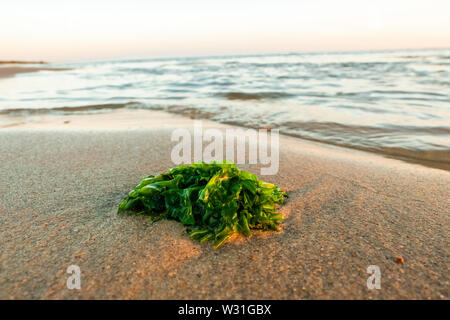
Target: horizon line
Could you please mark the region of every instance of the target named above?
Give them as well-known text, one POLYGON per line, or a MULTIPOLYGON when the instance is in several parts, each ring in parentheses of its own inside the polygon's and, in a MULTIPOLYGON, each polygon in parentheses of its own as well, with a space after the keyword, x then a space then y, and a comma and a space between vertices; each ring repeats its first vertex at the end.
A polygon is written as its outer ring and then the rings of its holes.
POLYGON ((185 59, 212 58, 239 57, 267 56, 288 55, 313 54, 334 54, 357 53, 371 53, 397 51, 421 51, 444 50, 450 50, 450 46, 448 47, 428 47, 406 48, 396 48, 374 49, 334 50, 326 51, 322 50, 300 51, 276 52, 250 53, 242 54, 244 53, 235 53, 195 55, 178 55, 156 56, 126 56, 116 57, 73 60, 62 60, 56 62, 44 59, 0 59, 0 62, 6 62, 11 61, 23 63, 38 64, 38 63, 53 64, 81 63, 88 62, 102 62, 128 60, 132 61, 143 60, 162 60, 185 59))

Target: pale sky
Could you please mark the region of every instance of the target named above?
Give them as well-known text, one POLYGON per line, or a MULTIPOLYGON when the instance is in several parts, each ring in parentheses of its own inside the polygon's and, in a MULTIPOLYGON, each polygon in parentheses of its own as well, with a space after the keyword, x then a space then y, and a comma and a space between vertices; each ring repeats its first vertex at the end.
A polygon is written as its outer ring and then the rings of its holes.
POLYGON ((145 0, 39 0, 13 0, 2 2, 0 12, 0 60, 12 59, 67 61, 132 57, 184 56, 323 51, 336 51, 413 48, 450 48, 450 0, 270 0, 163 0, 157 1, 145 0))

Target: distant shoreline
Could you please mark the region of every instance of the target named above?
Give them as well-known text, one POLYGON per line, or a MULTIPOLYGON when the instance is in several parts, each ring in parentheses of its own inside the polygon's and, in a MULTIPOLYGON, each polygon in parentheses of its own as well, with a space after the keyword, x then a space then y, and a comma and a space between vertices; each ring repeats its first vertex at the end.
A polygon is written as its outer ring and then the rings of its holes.
POLYGON ((28 73, 42 71, 63 71, 72 70, 69 68, 58 68, 38 67, 0 67, 0 78, 3 78, 12 77, 20 73, 28 73))
POLYGON ((27 61, 9 60, 0 60, 0 64, 48 64, 48 62, 42 61, 27 61))

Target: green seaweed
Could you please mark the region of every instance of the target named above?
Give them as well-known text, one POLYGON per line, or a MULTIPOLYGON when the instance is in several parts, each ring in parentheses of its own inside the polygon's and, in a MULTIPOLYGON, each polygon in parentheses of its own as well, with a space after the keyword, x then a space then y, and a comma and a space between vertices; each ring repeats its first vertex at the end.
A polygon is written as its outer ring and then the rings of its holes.
POLYGON ((189 237, 201 241, 214 240, 214 248, 220 247, 233 233, 240 233, 251 237, 251 229, 268 230, 278 230, 278 225, 283 218, 280 214, 276 213, 276 204, 282 204, 287 194, 276 185, 259 180, 255 175, 239 169, 231 162, 220 162, 206 163, 202 162, 189 165, 181 165, 157 176, 147 176, 123 199, 118 208, 118 214, 127 211, 150 216, 153 220, 166 219, 174 219, 186 226, 189 237))

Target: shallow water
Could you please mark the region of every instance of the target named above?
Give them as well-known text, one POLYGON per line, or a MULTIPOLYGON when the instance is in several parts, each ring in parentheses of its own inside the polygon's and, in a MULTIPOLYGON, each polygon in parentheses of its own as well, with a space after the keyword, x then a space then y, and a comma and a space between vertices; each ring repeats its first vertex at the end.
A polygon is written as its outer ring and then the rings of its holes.
POLYGON ((19 74, 12 78, 0 79, 0 114, 9 115, 42 112, 64 112, 98 110, 106 108, 139 108, 162 109, 195 117, 209 118, 217 121, 251 127, 266 127, 279 128, 284 133, 318 141, 408 158, 450 163, 450 50, 423 50, 419 51, 396 51, 268 55, 107 61, 60 64, 51 66, 74 68, 68 71, 44 71, 26 74, 19 74))

